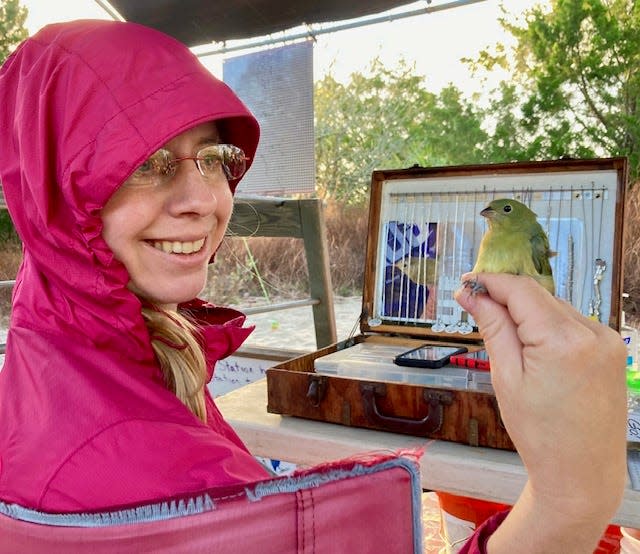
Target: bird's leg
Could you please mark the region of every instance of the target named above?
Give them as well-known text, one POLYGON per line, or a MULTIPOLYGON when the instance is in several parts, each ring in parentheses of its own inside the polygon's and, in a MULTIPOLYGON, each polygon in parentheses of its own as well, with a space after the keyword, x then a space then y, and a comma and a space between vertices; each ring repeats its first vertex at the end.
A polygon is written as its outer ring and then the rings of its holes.
POLYGON ((469 288, 472 295, 483 293, 487 293, 487 289, 476 279, 469 279, 462 282, 463 287, 469 288))

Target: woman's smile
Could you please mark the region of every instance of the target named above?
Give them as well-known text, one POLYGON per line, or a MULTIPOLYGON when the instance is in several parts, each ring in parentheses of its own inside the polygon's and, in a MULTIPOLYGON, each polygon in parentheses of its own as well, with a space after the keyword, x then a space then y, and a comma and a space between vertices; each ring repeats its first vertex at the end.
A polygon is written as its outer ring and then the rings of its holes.
POLYGON ((166 253, 175 254, 190 254, 199 252, 202 248, 205 242, 205 237, 194 241, 184 241, 154 240, 146 241, 149 243, 156 249, 160 250, 166 253))

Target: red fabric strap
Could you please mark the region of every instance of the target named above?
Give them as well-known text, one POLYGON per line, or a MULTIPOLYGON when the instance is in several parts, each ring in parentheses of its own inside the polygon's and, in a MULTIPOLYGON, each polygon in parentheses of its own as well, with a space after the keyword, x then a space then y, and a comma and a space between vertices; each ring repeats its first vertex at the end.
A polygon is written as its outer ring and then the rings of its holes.
POLYGON ((492 516, 480 525, 459 552, 459 554, 487 554, 486 546, 489 538, 500 525, 509 513, 509 510, 505 510, 492 516))

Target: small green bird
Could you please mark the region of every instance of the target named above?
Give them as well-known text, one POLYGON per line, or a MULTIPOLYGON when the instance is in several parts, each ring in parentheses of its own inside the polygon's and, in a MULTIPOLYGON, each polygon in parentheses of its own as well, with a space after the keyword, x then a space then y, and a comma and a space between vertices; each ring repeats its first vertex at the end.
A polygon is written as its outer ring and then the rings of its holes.
MULTIPOLYGON (((536 218, 536 214, 523 204, 515 200, 502 198, 491 201, 479 214, 487 218, 489 227, 481 241, 476 262, 472 271, 476 273, 483 272, 518 274, 525 274, 531 276, 553 295, 555 295, 555 285, 549 258, 557 254, 550 250, 548 238, 536 218)), ((474 292, 482 292, 484 288, 477 282, 467 282, 465 286, 470 286, 474 292)))
POLYGON ((412 281, 418 285, 423 286, 435 285, 436 264, 436 260, 428 257, 409 256, 397 261, 394 265, 400 270, 412 281))

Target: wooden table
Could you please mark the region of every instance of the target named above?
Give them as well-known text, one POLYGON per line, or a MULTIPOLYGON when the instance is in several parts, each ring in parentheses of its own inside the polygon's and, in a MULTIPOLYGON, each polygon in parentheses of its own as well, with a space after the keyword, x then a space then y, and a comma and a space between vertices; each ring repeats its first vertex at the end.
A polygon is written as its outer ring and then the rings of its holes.
MULTIPOLYGON (((266 413, 267 395, 266 380, 262 379, 217 398, 216 402, 221 411, 254 455, 286 461, 305 466, 309 466, 369 451, 386 451, 407 448, 426 448, 421 461, 421 480, 423 489, 443 491, 481 499, 513 504, 519 495, 526 481, 526 473, 518 455, 513 452, 477 447, 472 447, 461 444, 356 428, 266 413)), ((614 523, 625 526, 640 528, 640 492, 631 490, 628 486, 621 506, 614 519, 614 523)))

